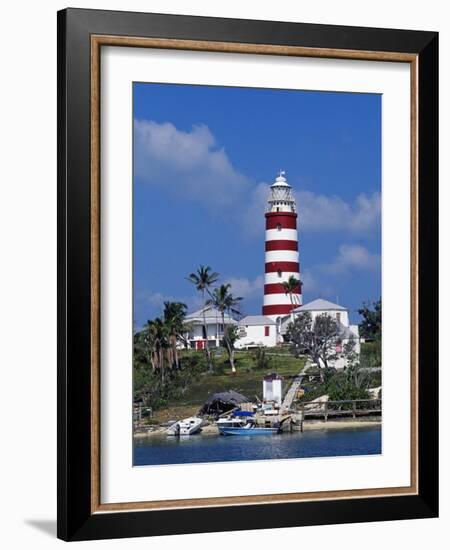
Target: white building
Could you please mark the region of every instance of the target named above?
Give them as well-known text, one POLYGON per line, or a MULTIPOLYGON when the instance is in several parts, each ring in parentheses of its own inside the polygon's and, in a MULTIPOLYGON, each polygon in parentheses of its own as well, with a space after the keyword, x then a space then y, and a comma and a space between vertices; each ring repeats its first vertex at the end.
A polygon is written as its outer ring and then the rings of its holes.
MULTIPOLYGON (((350 325, 348 311, 345 307, 320 298, 312 301, 298 308, 293 311, 293 316, 305 311, 310 311, 313 323, 318 315, 326 314, 335 319, 338 324, 339 330, 339 337, 336 343, 336 353, 339 357, 331 362, 331 366, 340 369, 344 368, 347 362, 342 354, 345 344, 352 340, 355 342, 355 353, 360 354, 360 344, 359 329, 358 325, 350 325)), ((282 336, 286 334, 287 327, 292 320, 292 315, 282 318, 280 330, 282 336)))
POLYGON ((265 402, 274 401, 281 405, 283 397, 283 378, 276 373, 272 373, 264 377, 263 382, 263 399, 265 402))
MULTIPOLYGON (((185 336, 189 343, 189 347, 193 349, 205 349, 207 339, 208 343, 208 348, 218 347, 223 339, 224 329, 222 322, 222 316, 220 311, 211 306, 208 306, 187 315, 185 319, 185 322, 189 329, 185 336), (205 330, 205 323, 206 325, 206 333, 205 330)), ((237 325, 237 321, 225 312, 224 319, 226 325, 237 325)))
POLYGON ((266 316, 260 315, 253 316, 247 316, 238 322, 238 329, 239 339, 235 344, 236 349, 260 347, 272 347, 277 345, 277 327, 275 321, 266 316))

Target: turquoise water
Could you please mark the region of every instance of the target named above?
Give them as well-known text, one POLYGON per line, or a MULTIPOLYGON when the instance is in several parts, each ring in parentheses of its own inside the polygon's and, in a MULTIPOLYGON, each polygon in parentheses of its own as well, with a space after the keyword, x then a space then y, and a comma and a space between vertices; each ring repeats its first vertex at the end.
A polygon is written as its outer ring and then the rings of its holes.
POLYGON ((203 436, 199 434, 187 437, 140 438, 134 441, 134 461, 134 466, 211 462, 262 460, 269 459, 306 458, 381 454, 381 426, 371 426, 373 427, 318 430, 255 437, 243 436, 203 436))

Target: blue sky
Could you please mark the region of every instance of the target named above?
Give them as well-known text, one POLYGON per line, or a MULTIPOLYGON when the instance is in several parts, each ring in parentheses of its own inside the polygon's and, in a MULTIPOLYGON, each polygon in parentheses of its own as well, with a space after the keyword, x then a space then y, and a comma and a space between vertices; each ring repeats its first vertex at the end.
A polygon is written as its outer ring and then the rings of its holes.
POLYGON ((287 179, 295 191, 297 199, 301 279, 304 283, 304 301, 322 297, 348 307, 352 320, 357 321, 357 310, 364 301, 378 300, 381 290, 381 95, 136 83, 133 90, 134 114, 134 322, 136 328, 161 313, 164 300, 184 301, 192 310, 200 305, 194 289, 185 278, 201 264, 208 265, 221 274, 221 282, 231 282, 234 294, 243 297, 242 309, 245 314, 260 314, 262 305, 264 265, 264 209, 269 187, 280 169, 285 170, 287 179))

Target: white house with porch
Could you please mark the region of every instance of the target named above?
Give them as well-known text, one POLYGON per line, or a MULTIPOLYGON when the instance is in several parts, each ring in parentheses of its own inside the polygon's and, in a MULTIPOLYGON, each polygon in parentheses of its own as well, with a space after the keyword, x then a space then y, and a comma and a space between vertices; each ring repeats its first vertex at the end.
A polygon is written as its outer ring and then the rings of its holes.
MULTIPOLYGON (((359 325, 350 325, 348 309, 342 306, 320 298, 303 305, 293 310, 291 314, 281 317, 278 322, 265 315, 249 315, 238 321, 226 312, 224 316, 225 325, 237 325, 239 338, 235 343, 235 349, 249 349, 259 347, 274 347, 283 340, 288 326, 299 312, 310 311, 313 322, 318 315, 326 314, 335 319, 339 328, 339 334, 336 344, 335 350, 338 357, 329 364, 338 369, 346 367, 347 361, 343 354, 345 344, 352 340, 355 345, 355 353, 359 355, 360 351, 359 325)), ((208 340, 208 348, 215 348, 220 346, 223 339, 224 329, 221 312, 211 305, 186 315, 185 322, 188 330, 184 336, 191 349, 204 349, 208 340), (206 322, 206 333, 204 326, 206 322)))
MULTIPOLYGON (((204 349, 206 345, 206 341, 208 341, 208 348, 218 347, 223 339, 224 329, 221 312, 212 306, 206 307, 188 314, 185 318, 185 323, 188 328, 188 332, 184 335, 191 349, 204 349), (206 333, 205 330, 205 323, 206 325, 206 333)), ((225 312, 224 319, 226 325, 238 325, 237 321, 225 312)))
POLYGON ((238 331, 239 339, 235 344, 235 349, 247 349, 259 347, 272 347, 277 345, 277 329, 276 322, 267 316, 261 315, 249 315, 240 320, 238 324, 238 331))
POLYGON ((348 309, 342 306, 320 298, 303 305, 293 310, 292 314, 286 316, 281 319, 280 328, 280 333, 283 337, 286 333, 287 327, 294 317, 300 313, 306 311, 310 312, 313 323, 317 316, 324 314, 328 315, 336 320, 339 330, 339 336, 336 343, 336 353, 339 357, 335 360, 330 362, 331 366, 340 369, 344 368, 347 364, 347 360, 342 354, 345 344, 352 340, 356 346, 354 350, 356 354, 360 355, 360 344, 359 329, 358 325, 351 325, 349 319, 348 309))

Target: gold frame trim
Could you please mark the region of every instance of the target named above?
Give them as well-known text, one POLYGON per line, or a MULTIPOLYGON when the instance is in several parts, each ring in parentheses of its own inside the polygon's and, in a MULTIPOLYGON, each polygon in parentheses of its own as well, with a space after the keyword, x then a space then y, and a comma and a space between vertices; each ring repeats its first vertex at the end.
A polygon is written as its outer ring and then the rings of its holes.
POLYGON ((91 35, 91 102, 91 148, 90 174, 91 182, 91 420, 91 513, 116 512, 138 510, 153 510, 208 507, 235 505, 265 504, 356 498, 418 495, 418 270, 418 55, 398 52, 382 52, 238 43, 100 35, 91 35), (409 63, 411 88, 410 122, 411 134, 411 191, 410 195, 411 253, 411 459, 411 486, 404 487, 297 493, 155 501, 102 504, 100 498, 100 304, 100 126, 100 51, 102 46, 133 47, 232 53, 382 61, 409 63))

